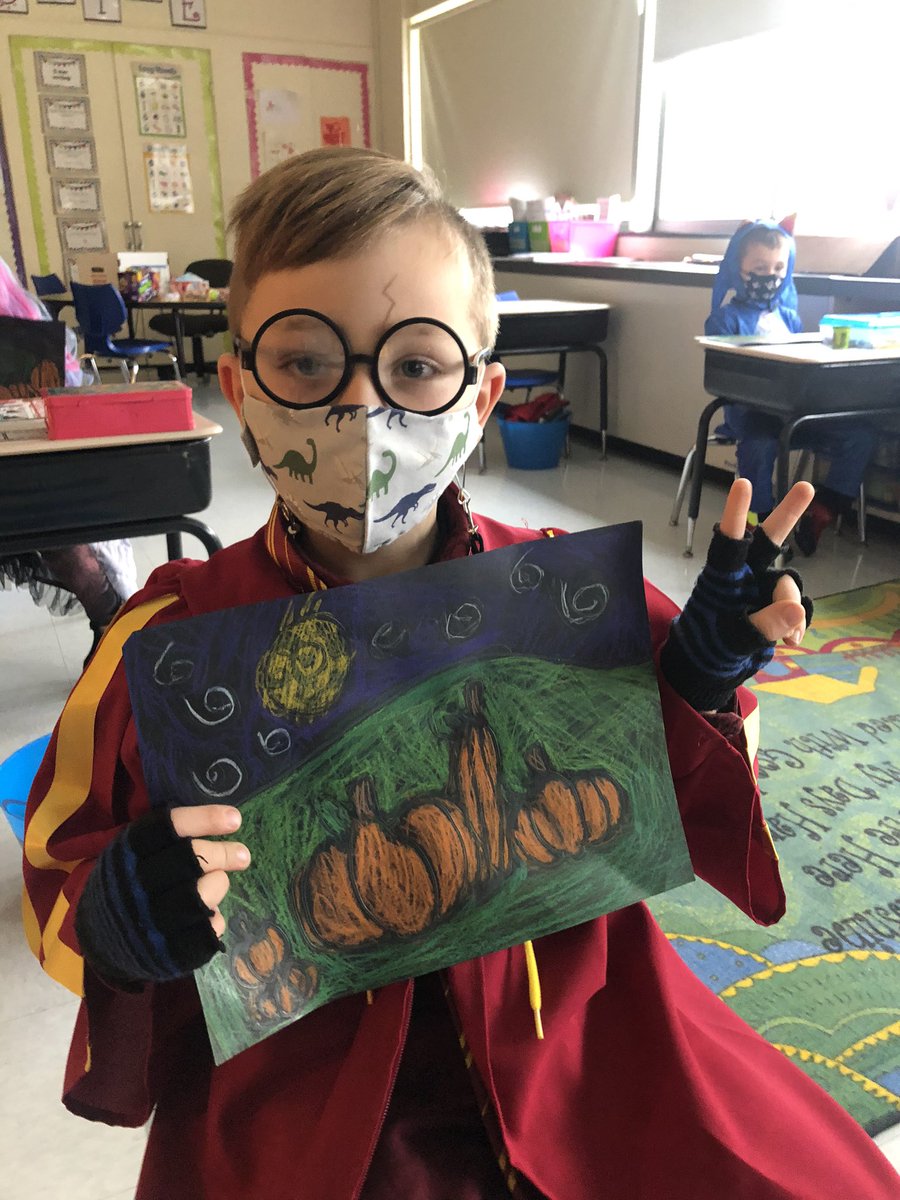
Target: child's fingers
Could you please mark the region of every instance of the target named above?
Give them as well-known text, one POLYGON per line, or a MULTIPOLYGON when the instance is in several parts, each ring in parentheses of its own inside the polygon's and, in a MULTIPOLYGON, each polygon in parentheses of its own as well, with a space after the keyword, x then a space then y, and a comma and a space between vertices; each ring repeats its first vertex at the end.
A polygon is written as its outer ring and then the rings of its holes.
POLYGON ((805 631, 806 616, 802 605, 792 600, 780 600, 755 613, 750 614, 749 620, 763 635, 769 642, 777 642, 783 640, 792 645, 798 645, 805 631))
POLYGON ((804 480, 794 485, 786 496, 763 523, 761 528, 775 545, 782 545, 813 499, 814 489, 812 485, 804 480))
POLYGON ((749 480, 741 478, 735 480, 730 489, 719 525, 722 533, 731 538, 742 539, 745 533, 752 493, 752 487, 749 480))
POLYGON ((173 808, 170 814, 175 832, 182 837, 198 838, 227 835, 236 831, 241 823, 241 815, 238 809, 228 805, 199 805, 173 808))
POLYGON ((246 846, 241 843, 229 841, 221 841, 215 842, 202 839, 192 839, 192 846, 204 873, 210 873, 217 870, 229 871, 246 869, 250 862, 250 853, 246 846))
POLYGON ((209 909, 216 910, 228 891, 230 884, 228 874, 224 871, 215 871, 204 875, 198 880, 197 889, 203 901, 209 909))

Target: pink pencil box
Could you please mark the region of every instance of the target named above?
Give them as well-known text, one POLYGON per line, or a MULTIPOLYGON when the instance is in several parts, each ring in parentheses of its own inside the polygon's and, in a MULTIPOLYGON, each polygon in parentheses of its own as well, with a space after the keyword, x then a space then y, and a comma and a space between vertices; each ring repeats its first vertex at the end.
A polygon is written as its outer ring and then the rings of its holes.
POLYGON ((45 404, 48 435, 49 439, 67 439, 170 432, 193 429, 192 392, 187 385, 177 382, 155 382, 128 386, 112 384, 76 389, 41 389, 45 404))

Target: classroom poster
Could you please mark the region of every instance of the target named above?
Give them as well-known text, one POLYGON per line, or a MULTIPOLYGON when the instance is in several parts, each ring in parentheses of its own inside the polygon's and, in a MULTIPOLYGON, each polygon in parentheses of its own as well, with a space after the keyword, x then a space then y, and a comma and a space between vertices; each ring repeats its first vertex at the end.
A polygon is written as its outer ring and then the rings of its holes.
POLYGON ((87 179, 54 178, 52 181, 55 211, 59 213, 82 212, 99 213, 101 209, 100 190, 99 180, 95 178, 87 179))
POLYGON ((93 139, 60 139, 54 136, 47 136, 48 161, 51 171, 90 173, 96 170, 95 152, 93 139))
POLYGON ((65 252, 106 251, 108 247, 105 225, 102 220, 92 220, 88 221, 63 218, 59 222, 61 244, 65 252))
POLYGON ((127 641, 124 657, 147 785, 155 803, 233 803, 242 806, 241 838, 253 848, 252 869, 230 875, 225 951, 196 975, 218 1063, 334 998, 375 988, 572 926, 693 878, 669 769, 644 597, 639 522, 551 539, 542 539, 361 584, 221 611, 144 630, 127 641))
POLYGON ((66 97, 53 95, 41 96, 41 106, 43 126, 46 131, 53 132, 57 131, 90 132, 91 124, 89 102, 87 96, 78 96, 66 97))
POLYGON ((144 158, 150 210, 158 212, 194 213, 194 200, 188 155, 186 145, 153 144, 145 147, 144 158))
POLYGON ((263 88, 258 90, 257 101, 258 123, 262 169, 266 170, 298 153, 303 145, 303 130, 301 98, 295 90, 280 88, 263 88))
POLYGON ((134 83, 137 103, 139 133, 143 136, 186 137, 186 126, 182 82, 178 68, 167 66, 135 66, 134 83))
POLYGON ((321 145, 326 146, 349 146, 351 142, 351 131, 350 120, 348 116, 334 117, 328 117, 322 116, 320 120, 320 129, 321 145))
POLYGON ((82 54, 63 54, 38 51, 35 54, 38 87, 42 90, 64 90, 83 91, 86 87, 85 60, 82 54))

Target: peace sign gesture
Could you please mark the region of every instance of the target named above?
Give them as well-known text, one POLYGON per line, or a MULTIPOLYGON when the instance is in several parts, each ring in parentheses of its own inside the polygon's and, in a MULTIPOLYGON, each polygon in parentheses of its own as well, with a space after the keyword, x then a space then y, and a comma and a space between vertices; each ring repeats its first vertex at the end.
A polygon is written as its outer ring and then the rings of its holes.
MULTIPOLYGON (((793 573, 784 573, 777 581, 773 590, 773 602, 764 609, 749 614, 749 621, 771 642, 783 641, 787 645, 798 646, 806 630, 806 614, 801 603, 801 593, 793 573)), ((774 546, 781 547, 813 499, 814 489, 810 483, 804 481, 796 483, 760 527, 774 546)), ((720 531, 727 537, 740 540, 744 537, 752 492, 749 480, 737 478, 731 486, 719 526, 720 531)))
POLYGON ((771 569, 783 542, 812 499, 813 489, 807 482, 798 483, 751 536, 745 532, 752 488, 748 480, 739 479, 731 486, 721 521, 714 532, 706 563, 680 616, 674 620, 661 656, 661 669, 674 688, 694 707, 701 711, 715 711, 730 706, 734 690, 771 661, 778 640, 793 648, 799 645, 812 614, 812 603, 802 595, 802 581, 794 570, 779 571, 771 569))

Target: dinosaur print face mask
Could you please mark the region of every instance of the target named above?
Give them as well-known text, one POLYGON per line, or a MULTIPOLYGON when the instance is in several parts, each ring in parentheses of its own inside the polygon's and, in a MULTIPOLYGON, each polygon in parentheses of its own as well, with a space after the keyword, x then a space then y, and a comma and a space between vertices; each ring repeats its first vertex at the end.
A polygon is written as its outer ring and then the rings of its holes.
POLYGON ((481 431, 474 406, 430 416, 392 408, 337 403, 331 406, 291 411, 245 392, 243 403, 244 439, 252 458, 258 458, 275 492, 303 525, 318 530, 357 553, 371 553, 409 531, 432 511, 440 496, 480 440, 481 431))

